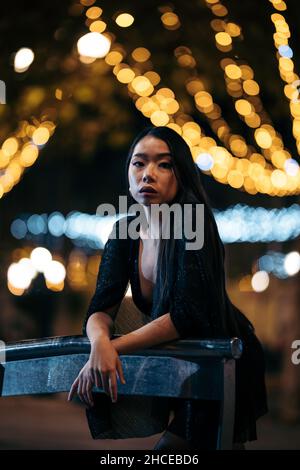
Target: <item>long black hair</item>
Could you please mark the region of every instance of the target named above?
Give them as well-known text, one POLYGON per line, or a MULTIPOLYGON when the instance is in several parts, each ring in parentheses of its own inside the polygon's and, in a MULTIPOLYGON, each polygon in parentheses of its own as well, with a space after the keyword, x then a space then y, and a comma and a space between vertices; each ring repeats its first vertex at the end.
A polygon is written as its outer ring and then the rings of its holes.
MULTIPOLYGON (((227 304, 227 296, 225 286, 224 259, 224 247, 219 235, 216 223, 208 198, 201 181, 200 171, 194 161, 189 146, 181 136, 171 128, 160 126, 158 127, 148 127, 138 134, 134 140, 129 150, 125 166, 127 187, 127 195, 130 201, 135 202, 129 191, 128 175, 128 171, 133 152, 135 147, 140 140, 147 136, 152 136, 163 141, 168 145, 171 155, 175 173, 178 183, 178 191, 173 201, 169 203, 170 205, 176 202, 180 204, 195 203, 200 203, 204 204, 205 226, 205 243, 209 243, 209 261, 207 258, 205 267, 208 280, 213 290, 214 301, 217 301, 217 306, 222 318, 222 324, 224 333, 230 335, 236 334, 237 330, 237 324, 228 311, 227 304)), ((161 239, 160 244, 157 266, 157 281, 159 284, 159 299, 167 306, 174 276, 175 248, 176 241, 173 236, 169 239, 161 239)))

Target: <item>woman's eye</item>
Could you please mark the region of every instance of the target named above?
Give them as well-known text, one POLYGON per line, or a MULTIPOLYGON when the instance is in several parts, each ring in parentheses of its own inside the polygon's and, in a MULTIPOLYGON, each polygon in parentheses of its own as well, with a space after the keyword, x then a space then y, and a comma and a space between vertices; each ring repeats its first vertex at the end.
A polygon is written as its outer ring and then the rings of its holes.
POLYGON ((171 163, 167 162, 163 162, 159 165, 163 166, 163 168, 168 168, 168 169, 172 168, 173 165, 171 163))
POLYGON ((136 161, 132 163, 133 165, 139 167, 143 165, 143 162, 139 161, 136 161))

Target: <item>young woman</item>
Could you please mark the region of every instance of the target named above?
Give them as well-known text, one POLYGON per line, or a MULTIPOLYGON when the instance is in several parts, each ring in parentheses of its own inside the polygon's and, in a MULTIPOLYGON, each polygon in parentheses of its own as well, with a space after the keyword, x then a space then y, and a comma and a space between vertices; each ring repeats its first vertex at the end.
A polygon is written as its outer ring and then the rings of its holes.
MULTIPOLYGON (((138 239, 109 239, 105 246, 99 271, 96 289, 87 313, 83 333, 88 335, 91 345, 91 353, 88 361, 75 380, 70 391, 69 400, 75 392, 89 408, 93 409, 95 396, 91 392, 93 385, 102 386, 113 401, 117 400, 117 375, 124 384, 125 380, 119 355, 186 337, 209 338, 240 337, 244 345, 244 352, 236 367, 236 400, 234 442, 241 443, 256 439, 256 419, 267 412, 267 407, 264 378, 264 359, 263 352, 252 325, 240 311, 230 302, 225 287, 224 264, 224 248, 219 236, 216 224, 201 183, 199 171, 193 160, 189 147, 180 135, 168 127, 154 127, 146 129, 137 136, 130 149, 126 165, 126 173, 131 201, 141 205, 147 218, 148 229, 140 225, 138 239), (187 249, 185 235, 178 239, 174 235, 174 220, 171 224, 171 235, 169 239, 162 237, 164 221, 151 212, 151 205, 164 203, 170 205, 177 203, 184 209, 184 204, 204 204, 204 243, 202 248, 195 250, 187 249), (121 337, 111 340, 114 320, 130 279, 133 301, 140 310, 149 316, 149 323, 121 337)), ((175 416, 155 448, 160 449, 175 448, 188 449, 215 448, 218 420, 218 411, 215 402, 198 402, 175 400, 172 406, 175 416)))

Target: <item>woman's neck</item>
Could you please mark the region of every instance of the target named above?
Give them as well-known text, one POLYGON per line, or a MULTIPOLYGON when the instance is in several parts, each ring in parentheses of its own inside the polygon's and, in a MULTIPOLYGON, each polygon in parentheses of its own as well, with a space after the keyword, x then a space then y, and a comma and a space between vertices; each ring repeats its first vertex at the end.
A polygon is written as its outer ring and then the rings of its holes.
POLYGON ((161 238, 161 234, 163 233, 163 229, 166 224, 162 219, 161 213, 158 213, 151 211, 151 205, 149 206, 143 206, 144 211, 147 222, 147 227, 143 227, 143 224, 141 224, 140 231, 140 235, 142 239, 150 239, 154 242, 157 241, 158 243, 161 238))

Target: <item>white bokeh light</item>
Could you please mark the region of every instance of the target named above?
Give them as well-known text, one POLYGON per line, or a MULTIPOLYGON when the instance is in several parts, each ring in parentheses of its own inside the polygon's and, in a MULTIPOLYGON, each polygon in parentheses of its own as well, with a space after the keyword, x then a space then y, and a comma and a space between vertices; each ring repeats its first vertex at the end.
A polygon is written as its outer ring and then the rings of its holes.
POLYGON ((111 44, 110 40, 104 35, 100 33, 94 32, 90 32, 81 37, 77 42, 77 46, 79 54, 86 57, 97 58, 102 58, 106 56, 109 51, 111 44))
POLYGON ((23 258, 19 260, 18 264, 24 267, 28 273, 28 276, 30 276, 32 280, 37 274, 37 271, 33 264, 31 259, 29 258, 23 258))
POLYGON ((26 71, 34 60, 34 54, 32 50, 28 48, 21 48, 16 54, 14 60, 14 67, 16 72, 21 73, 26 71))
POLYGON ((35 269, 39 272, 44 272, 44 271, 47 267, 47 266, 51 261, 52 260, 52 256, 50 252, 46 248, 40 247, 36 247, 31 253, 30 258, 35 269))
POLYGON ((200 169, 206 171, 210 170, 213 166, 214 165, 214 161, 212 155, 208 153, 204 153, 202 152, 197 156, 196 163, 200 169))
POLYGON ((269 284, 269 274, 265 271, 258 271, 252 276, 251 283, 252 287, 255 292, 261 292, 265 290, 266 290, 269 284))
POLYGON ((296 251, 294 251, 289 253, 285 256, 284 263, 284 268, 288 275, 292 276, 298 273, 300 269, 300 254, 296 251))
POLYGON ((62 263, 58 261, 52 260, 47 266, 44 272, 45 279, 50 283, 56 285, 54 284, 59 284, 63 282, 65 278, 66 274, 66 270, 62 263))
POLYGON ((290 158, 285 161, 284 166, 286 173, 291 176, 296 176, 298 173, 299 169, 299 165, 297 161, 291 158, 290 158))
POLYGON ((28 270, 25 264, 16 263, 12 263, 9 267, 8 269, 7 276, 8 281, 14 288, 19 289, 27 289, 30 285, 32 279, 31 274, 28 270))

